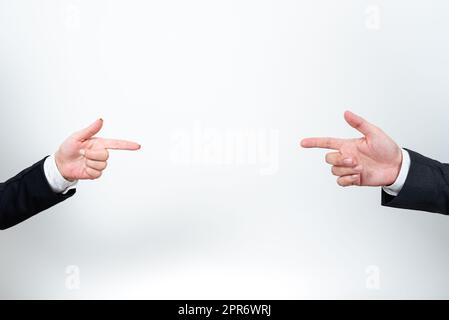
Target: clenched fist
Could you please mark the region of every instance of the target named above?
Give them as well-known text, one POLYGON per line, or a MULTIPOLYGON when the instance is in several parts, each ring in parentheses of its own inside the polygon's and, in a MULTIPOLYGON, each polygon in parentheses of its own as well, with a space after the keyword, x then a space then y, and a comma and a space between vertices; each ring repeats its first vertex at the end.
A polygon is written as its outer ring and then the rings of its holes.
POLYGON ((108 149, 123 150, 136 150, 140 149, 140 145, 136 143, 122 140, 105 139, 94 137, 101 129, 103 125, 103 120, 99 119, 88 127, 70 136, 60 147, 55 156, 56 164, 62 176, 68 181, 92 179, 98 179, 106 168, 109 155, 108 149))
POLYGON ((322 148, 336 150, 326 155, 326 162, 332 166, 332 173, 338 177, 337 183, 344 187, 353 185, 362 186, 389 186, 395 182, 399 174, 402 163, 402 151, 398 145, 386 134, 379 128, 370 123, 354 113, 347 111, 344 116, 348 124, 364 135, 360 138, 350 139, 326 138, 309 138, 302 140, 301 146, 305 148, 322 148))

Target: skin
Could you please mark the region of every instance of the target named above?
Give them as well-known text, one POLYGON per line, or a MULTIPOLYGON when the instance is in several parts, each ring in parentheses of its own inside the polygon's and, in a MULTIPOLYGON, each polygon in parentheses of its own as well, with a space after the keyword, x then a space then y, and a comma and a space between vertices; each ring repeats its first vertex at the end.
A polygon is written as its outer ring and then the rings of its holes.
POLYGON ((325 161, 332 166, 332 174, 338 177, 337 182, 341 187, 354 186, 389 186, 395 182, 399 174, 402 164, 402 152, 400 147, 385 133, 381 129, 370 123, 361 117, 349 111, 345 111, 344 117, 347 123, 363 135, 361 138, 346 139, 323 137, 302 139, 301 144, 302 148, 320 148, 334 150, 326 155, 325 161))
POLYGON ((109 150, 126 150, 133 151, 138 150, 142 147, 137 143, 123 140, 108 139, 93 137, 103 128, 103 120, 99 119, 88 127, 80 131, 73 134, 64 141, 55 155, 56 164, 60 172, 65 179, 69 181, 82 180, 92 180, 100 178, 107 165, 107 161, 109 158, 109 150))

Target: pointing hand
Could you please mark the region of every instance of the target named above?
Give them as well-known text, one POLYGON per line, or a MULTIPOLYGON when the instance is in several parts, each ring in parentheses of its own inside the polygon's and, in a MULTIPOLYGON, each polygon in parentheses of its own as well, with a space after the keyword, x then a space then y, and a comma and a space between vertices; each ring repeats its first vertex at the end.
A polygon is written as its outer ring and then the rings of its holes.
POLYGON ((332 173, 338 177, 337 183, 344 187, 353 185, 364 186, 387 186, 393 184, 396 180, 399 174, 402 163, 402 152, 398 145, 386 134, 379 128, 370 123, 354 113, 347 111, 344 116, 348 124, 364 135, 360 138, 350 139, 328 138, 308 138, 301 141, 301 146, 305 148, 317 148, 332 149, 336 151, 326 154, 326 162, 332 166, 332 173))
POLYGON ((136 150, 140 149, 140 145, 136 143, 122 140, 116 140, 94 137, 102 128, 104 120, 100 119, 88 127, 70 136, 60 147, 55 156, 57 166, 60 172, 65 179, 71 181, 77 180, 98 179, 106 168, 109 155, 108 149, 121 150, 136 150))

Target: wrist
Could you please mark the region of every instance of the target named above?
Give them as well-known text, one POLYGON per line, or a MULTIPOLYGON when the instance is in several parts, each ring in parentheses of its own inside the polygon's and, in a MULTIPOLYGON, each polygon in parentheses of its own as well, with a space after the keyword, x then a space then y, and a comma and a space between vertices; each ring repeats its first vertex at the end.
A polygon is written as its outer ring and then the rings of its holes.
POLYGON ((55 156, 57 154, 53 154, 45 159, 44 166, 44 173, 49 185, 54 193, 59 194, 66 194, 70 189, 74 189, 76 187, 77 181, 72 182, 65 179, 60 172, 57 166, 55 156))
POLYGON ((400 150, 399 146, 397 150, 397 155, 392 163, 393 165, 391 172, 391 174, 386 184, 386 186, 389 186, 394 184, 397 180, 400 174, 403 162, 403 153, 401 148, 400 150))
POLYGON ((401 168, 399 174, 396 179, 391 185, 385 186, 383 188, 384 191, 388 194, 392 196, 398 196, 401 191, 403 188, 406 182, 408 175, 410 169, 411 161, 409 153, 405 149, 401 149, 402 155, 402 159, 401 168))
POLYGON ((67 177, 64 173, 64 160, 60 153, 59 149, 54 155, 55 159, 56 166, 59 172, 64 179, 70 182, 72 182, 77 181, 67 177))

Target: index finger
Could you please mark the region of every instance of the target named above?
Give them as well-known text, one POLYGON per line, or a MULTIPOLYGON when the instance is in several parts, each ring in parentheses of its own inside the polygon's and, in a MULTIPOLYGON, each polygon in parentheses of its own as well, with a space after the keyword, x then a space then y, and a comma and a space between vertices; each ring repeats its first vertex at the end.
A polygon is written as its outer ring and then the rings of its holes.
POLYGON ((105 149, 122 150, 131 150, 129 151, 139 150, 141 147, 141 145, 137 143, 129 141, 124 140, 108 139, 101 139, 101 143, 102 145, 105 149))
POLYGON ((307 138, 302 140, 300 145, 304 148, 321 148, 328 149, 339 150, 343 144, 345 140, 343 139, 326 137, 318 138, 314 137, 316 138, 307 138))

